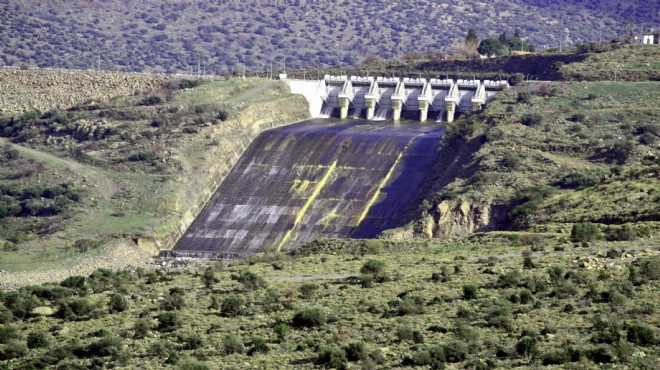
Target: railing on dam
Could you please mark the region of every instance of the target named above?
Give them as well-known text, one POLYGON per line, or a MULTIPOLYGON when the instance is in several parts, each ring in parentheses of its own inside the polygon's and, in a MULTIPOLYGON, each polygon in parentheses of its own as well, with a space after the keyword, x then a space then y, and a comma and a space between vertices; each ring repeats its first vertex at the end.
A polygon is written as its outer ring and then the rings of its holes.
POLYGON ((288 80, 292 93, 303 94, 310 104, 311 115, 315 117, 330 117, 378 120, 397 120, 404 118, 422 121, 432 118, 436 121, 453 121, 456 113, 463 113, 481 110, 499 92, 509 87, 508 81, 434 79, 385 77, 339 76, 326 75, 320 82, 314 85, 302 80, 288 80))

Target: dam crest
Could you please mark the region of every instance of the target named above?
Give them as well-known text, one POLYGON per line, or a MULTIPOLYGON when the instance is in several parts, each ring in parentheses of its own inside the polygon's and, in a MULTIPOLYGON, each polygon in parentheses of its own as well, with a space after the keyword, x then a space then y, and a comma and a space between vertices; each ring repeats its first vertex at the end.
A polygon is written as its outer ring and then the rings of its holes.
POLYGON ((287 80, 292 93, 304 95, 310 106, 310 114, 316 118, 345 118, 376 120, 390 120, 397 121, 403 119, 417 120, 421 122, 432 120, 439 122, 452 122, 458 112, 462 113, 480 111, 499 92, 509 87, 508 81, 476 80, 466 80, 382 77, 338 76, 327 75, 321 80, 287 80))

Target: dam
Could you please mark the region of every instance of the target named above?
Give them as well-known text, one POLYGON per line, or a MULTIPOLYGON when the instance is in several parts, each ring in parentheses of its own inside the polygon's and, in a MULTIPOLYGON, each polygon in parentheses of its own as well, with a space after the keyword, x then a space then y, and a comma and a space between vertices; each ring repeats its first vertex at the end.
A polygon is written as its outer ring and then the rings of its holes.
POLYGON ((375 238, 382 231, 403 225, 411 221, 417 212, 416 198, 420 187, 438 157, 438 149, 444 129, 439 125, 425 125, 413 122, 400 123, 358 120, 314 119, 308 121, 267 131, 258 136, 225 179, 209 202, 171 251, 162 251, 164 256, 236 259, 265 251, 290 251, 314 239, 338 237, 375 238))
POLYGON ((315 81, 299 80, 288 80, 292 93, 303 95, 309 102, 311 116, 325 118, 334 117, 343 119, 392 120, 396 121, 406 119, 424 122, 431 120, 438 122, 452 122, 458 113, 481 111, 497 93, 509 87, 508 81, 474 80, 464 80, 385 77, 337 76, 326 75, 322 80, 315 81))

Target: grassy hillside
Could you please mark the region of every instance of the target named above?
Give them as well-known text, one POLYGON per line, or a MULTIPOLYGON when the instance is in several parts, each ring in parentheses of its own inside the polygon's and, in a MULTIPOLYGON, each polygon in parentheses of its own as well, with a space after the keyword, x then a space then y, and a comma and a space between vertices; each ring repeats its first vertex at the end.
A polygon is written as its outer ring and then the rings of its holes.
MULTIPOLYGON (((54 99, 41 101, 48 111, 31 110, 27 112, 0 116, 1 169, 0 188, 0 237, 3 250, 0 254, 0 269, 7 271, 52 267, 55 261, 70 261, 97 254, 95 250, 125 238, 136 240, 143 238, 149 243, 169 236, 198 202, 206 189, 211 189, 219 171, 228 171, 244 146, 248 145, 253 123, 289 117, 299 111, 307 112, 297 97, 292 100, 301 109, 289 108, 286 103, 290 97, 284 84, 257 79, 217 81, 158 79, 151 81, 151 89, 141 90, 107 88, 123 78, 109 75, 86 75, 101 81, 95 89, 58 95, 62 87, 55 81, 53 94, 42 88, 34 99, 44 94, 54 99), (278 114, 278 105, 289 112, 278 114), (105 94, 115 94, 110 98, 102 98, 105 94)), ((54 74, 47 72, 34 80, 47 87, 54 74)), ((9 112, 18 100, 17 95, 5 97, 9 112)), ((36 71, 15 71, 26 75, 16 79, 39 76, 36 71)), ((292 122, 303 118, 290 118, 292 122)))
POLYGON ((458 148, 471 148, 447 172, 442 161, 435 176, 429 179, 422 219, 415 227, 418 232, 437 235, 456 233, 447 230, 449 223, 462 233, 477 230, 507 229, 543 232, 569 232, 575 223, 599 223, 604 238, 624 238, 618 233, 621 228, 634 230, 627 238, 646 237, 657 232, 660 226, 660 214, 657 206, 659 186, 658 178, 660 151, 658 145, 660 128, 658 108, 648 103, 660 97, 660 87, 654 82, 580 83, 525 83, 498 95, 490 106, 482 113, 461 118, 449 126, 444 151, 451 161, 458 148))
POLYGON ((513 33, 519 28, 524 39, 537 46, 538 50, 558 46, 561 37, 564 47, 600 39, 609 40, 637 33, 641 22, 651 25, 658 23, 658 3, 639 0, 621 2, 610 0, 586 1, 568 0, 557 2, 530 0, 522 1, 500 0, 488 2, 472 1, 392 1, 388 2, 346 1, 339 4, 331 1, 138 1, 69 1, 56 3, 29 0, 0 3, 0 17, 5 25, 0 32, 0 64, 89 69, 100 67, 104 70, 185 72, 199 65, 210 73, 226 73, 245 63, 250 71, 264 71, 273 60, 276 68, 281 69, 285 58, 288 66, 296 68, 344 65, 355 66, 370 54, 393 60, 409 51, 433 52, 440 51, 449 52, 456 41, 463 40, 469 28, 474 28, 482 38, 496 37, 503 32, 513 33), (626 20, 631 20, 631 27, 626 31, 626 20))

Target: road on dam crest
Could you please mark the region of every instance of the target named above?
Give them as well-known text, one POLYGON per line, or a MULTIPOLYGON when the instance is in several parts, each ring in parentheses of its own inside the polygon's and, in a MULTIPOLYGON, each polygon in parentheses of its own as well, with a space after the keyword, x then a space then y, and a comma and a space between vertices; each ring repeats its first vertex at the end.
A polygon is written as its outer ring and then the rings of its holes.
POLYGON ((200 214, 169 254, 184 257, 239 258, 264 251, 292 250, 307 242, 320 238, 341 237, 370 238, 385 230, 400 226, 410 221, 418 191, 438 156, 438 147, 444 130, 439 126, 407 122, 403 123, 365 121, 339 121, 324 119, 316 119, 262 133, 250 146, 200 214))

